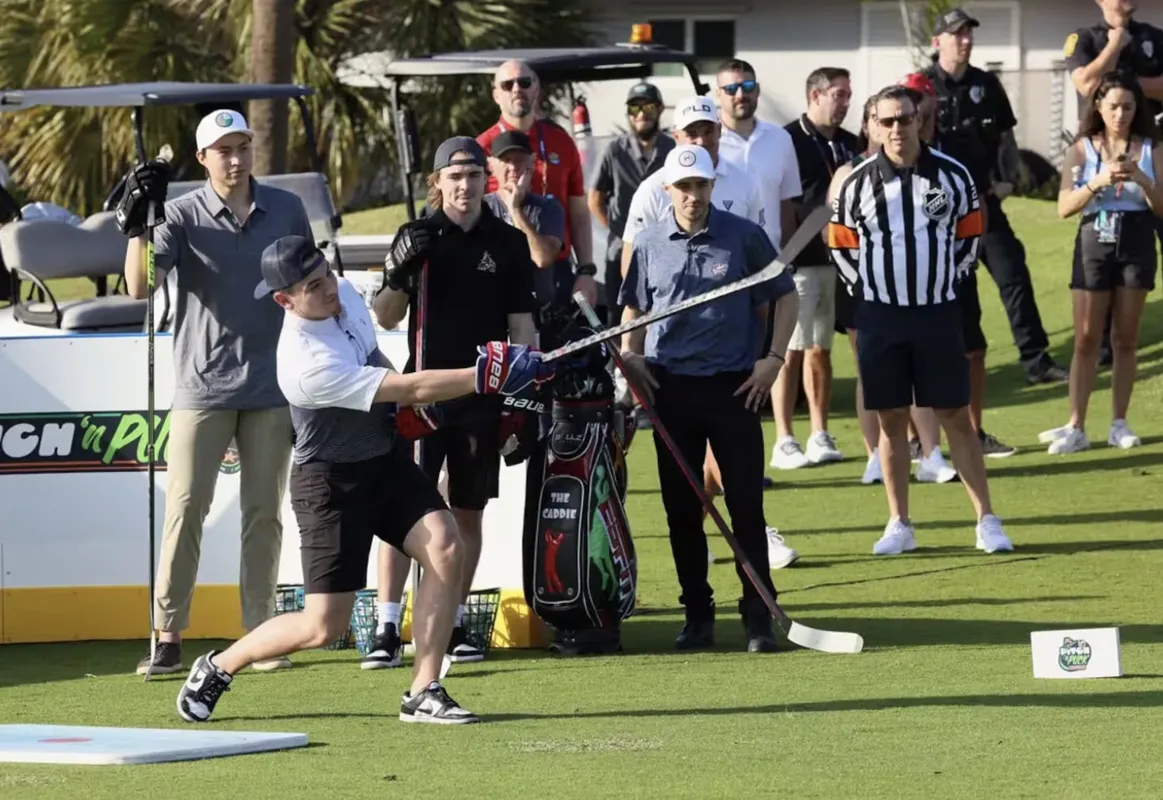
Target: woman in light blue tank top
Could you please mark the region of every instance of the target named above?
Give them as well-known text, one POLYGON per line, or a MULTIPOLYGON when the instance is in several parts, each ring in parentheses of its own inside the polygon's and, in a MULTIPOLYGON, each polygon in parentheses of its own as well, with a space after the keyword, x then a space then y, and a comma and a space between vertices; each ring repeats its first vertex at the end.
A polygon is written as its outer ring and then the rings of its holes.
POLYGON ((1090 447, 1085 431, 1086 413, 1095 378, 1099 348, 1108 311, 1112 311, 1112 374, 1113 420, 1108 433, 1108 444, 1126 449, 1142 444, 1126 423, 1136 370, 1136 355, 1141 318, 1148 294, 1154 287, 1158 261, 1154 234, 1163 214, 1163 140, 1134 75, 1116 71, 1103 76, 1080 123, 1078 138, 1067 151, 1058 201, 1060 217, 1081 216, 1075 243, 1072 288, 1075 342, 1070 374, 1070 419, 1068 425, 1043 432, 1040 437, 1052 454, 1074 453, 1090 447))

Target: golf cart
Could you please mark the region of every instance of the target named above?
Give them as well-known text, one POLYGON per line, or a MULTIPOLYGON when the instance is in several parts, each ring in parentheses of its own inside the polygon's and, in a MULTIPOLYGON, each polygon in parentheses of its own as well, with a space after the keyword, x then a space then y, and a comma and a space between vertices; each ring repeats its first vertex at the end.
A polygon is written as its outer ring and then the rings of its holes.
MULTIPOLYGON (((0 265, 12 281, 12 306, 0 311, 0 336, 60 335, 144 331, 148 301, 134 299, 123 292, 123 277, 109 291, 106 276, 122 274, 127 242, 115 225, 114 210, 124 186, 117 186, 106 199, 101 210, 78 223, 53 220, 14 220, 0 227, 0 265), (47 281, 70 278, 91 278, 97 286, 98 297, 58 302, 47 281), (29 283, 28 295, 22 300, 18 288, 20 280, 29 283)), ((257 181, 293 192, 303 200, 318 244, 339 259, 335 246, 341 219, 334 205, 317 149, 310 113, 304 99, 315 92, 309 87, 287 84, 208 84, 173 82, 155 82, 21 90, 0 90, 0 113, 19 111, 38 106, 65 107, 118 107, 131 109, 138 161, 149 159, 144 137, 145 107, 187 105, 209 108, 255 100, 287 98, 296 101, 306 128, 306 141, 313 171, 258 177, 257 181)), ((170 322, 170 288, 176 280, 176 271, 170 271, 164 284, 155 293, 155 330, 166 331, 170 322)), ((169 200, 205 185, 204 179, 172 182, 167 190, 169 200)))
MULTIPOLYGON (((537 73, 542 85, 566 85, 571 108, 584 101, 578 85, 621 80, 634 81, 650 79, 654 65, 665 64, 681 65, 690 78, 695 94, 706 94, 711 88, 700 79, 696 58, 693 54, 653 44, 650 25, 633 25, 630 42, 606 47, 513 49, 443 53, 414 58, 393 59, 382 53, 368 53, 354 57, 347 62, 342 80, 350 85, 383 88, 389 93, 393 126, 398 147, 397 155, 408 218, 415 219, 413 176, 424 171, 418 159, 419 148, 414 117, 405 96, 415 87, 414 79, 436 79, 471 75, 490 76, 507 60, 522 60, 537 73)), ((351 237, 350 247, 358 247, 369 262, 374 249, 385 254, 392 235, 351 237)), ((595 221, 592 225, 596 254, 605 249, 605 233, 595 221)), ((597 163, 597 152, 592 158, 583 158, 587 174, 597 163)), ((580 144, 588 134, 575 135, 580 144)))

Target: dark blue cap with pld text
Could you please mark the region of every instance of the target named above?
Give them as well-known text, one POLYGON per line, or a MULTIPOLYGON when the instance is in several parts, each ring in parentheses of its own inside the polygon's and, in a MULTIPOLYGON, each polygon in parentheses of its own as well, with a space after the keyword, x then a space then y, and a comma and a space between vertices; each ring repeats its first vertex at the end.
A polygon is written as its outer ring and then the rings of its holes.
POLYGON ((289 235, 276 240, 265 248, 261 257, 261 271, 263 279, 256 288, 254 293, 255 299, 261 299, 276 291, 282 291, 303 280, 326 262, 326 256, 313 242, 303 236, 289 235))

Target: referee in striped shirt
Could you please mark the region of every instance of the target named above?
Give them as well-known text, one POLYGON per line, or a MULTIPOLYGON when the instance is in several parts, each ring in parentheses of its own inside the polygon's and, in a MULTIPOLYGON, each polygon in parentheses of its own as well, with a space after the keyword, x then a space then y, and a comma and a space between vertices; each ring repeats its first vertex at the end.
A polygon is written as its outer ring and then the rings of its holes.
POLYGON ((910 404, 933 408, 946 432, 955 465, 977 513, 976 546, 987 553, 1014 549, 991 507, 982 449, 969 417, 969 371, 956 292, 958 281, 973 268, 984 223, 975 183, 964 165, 920 142, 918 110, 908 89, 893 85, 876 94, 869 125, 879 126, 883 143, 879 150, 854 168, 838 190, 827 235, 829 248, 845 283, 862 300, 857 307, 857 359, 864 390, 864 407, 877 412, 881 429, 879 451, 891 518, 872 552, 877 555, 894 555, 917 548, 908 507, 909 455, 908 428, 910 404))

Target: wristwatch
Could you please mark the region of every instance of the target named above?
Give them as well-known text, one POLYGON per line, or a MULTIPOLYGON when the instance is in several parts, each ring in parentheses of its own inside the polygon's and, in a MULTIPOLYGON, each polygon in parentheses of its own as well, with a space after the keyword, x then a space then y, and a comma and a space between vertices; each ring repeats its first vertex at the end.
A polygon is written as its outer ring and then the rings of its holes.
POLYGON ((579 277, 584 276, 595 276, 597 271, 596 266, 592 263, 587 263, 583 264, 578 264, 575 269, 575 276, 579 277))

